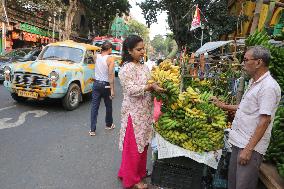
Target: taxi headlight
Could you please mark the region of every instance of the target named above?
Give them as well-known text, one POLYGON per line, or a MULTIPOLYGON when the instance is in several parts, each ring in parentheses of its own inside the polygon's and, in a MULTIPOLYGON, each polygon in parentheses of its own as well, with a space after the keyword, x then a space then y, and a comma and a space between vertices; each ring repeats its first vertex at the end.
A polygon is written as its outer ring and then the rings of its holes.
POLYGON ((57 72, 53 71, 52 71, 49 76, 49 79, 52 81, 57 81, 59 78, 59 74, 57 72))

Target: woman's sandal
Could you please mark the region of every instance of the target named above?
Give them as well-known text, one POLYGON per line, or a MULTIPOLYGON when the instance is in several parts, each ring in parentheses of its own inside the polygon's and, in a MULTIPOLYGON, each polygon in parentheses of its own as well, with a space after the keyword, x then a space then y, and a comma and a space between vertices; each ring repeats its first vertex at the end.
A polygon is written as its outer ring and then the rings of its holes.
POLYGON ((106 126, 105 129, 107 130, 111 130, 115 128, 115 125, 113 124, 109 127, 106 126))
POLYGON ((148 189, 148 185, 142 182, 138 182, 140 183, 135 184, 132 189, 148 189))
POLYGON ((93 131, 89 131, 89 135, 91 136, 95 136, 97 134, 93 131))

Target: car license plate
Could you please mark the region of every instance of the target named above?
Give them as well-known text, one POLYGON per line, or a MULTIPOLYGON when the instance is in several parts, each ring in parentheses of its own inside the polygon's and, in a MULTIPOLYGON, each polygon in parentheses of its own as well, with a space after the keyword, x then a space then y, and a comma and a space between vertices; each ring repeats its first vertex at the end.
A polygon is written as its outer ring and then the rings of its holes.
POLYGON ((25 91, 19 90, 18 92, 18 96, 29 97, 29 98, 33 98, 37 99, 38 97, 38 93, 34 92, 25 91))

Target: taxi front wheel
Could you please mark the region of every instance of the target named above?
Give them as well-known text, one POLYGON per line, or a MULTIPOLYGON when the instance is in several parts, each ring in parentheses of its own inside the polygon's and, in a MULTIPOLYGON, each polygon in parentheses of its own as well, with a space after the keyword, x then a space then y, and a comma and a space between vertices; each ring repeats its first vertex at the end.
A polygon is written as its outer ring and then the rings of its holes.
POLYGON ((75 83, 71 83, 69 87, 66 95, 65 96, 62 100, 62 104, 65 109, 70 111, 76 109, 79 105, 81 98, 81 91, 79 86, 75 83))

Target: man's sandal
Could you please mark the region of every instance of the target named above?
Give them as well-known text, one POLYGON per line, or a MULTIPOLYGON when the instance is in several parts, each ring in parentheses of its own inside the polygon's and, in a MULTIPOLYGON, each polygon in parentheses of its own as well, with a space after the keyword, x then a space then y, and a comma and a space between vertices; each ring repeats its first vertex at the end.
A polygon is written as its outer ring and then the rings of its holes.
POLYGON ((115 128, 115 125, 113 124, 109 127, 105 127, 106 130, 111 130, 115 128))
POLYGON ((95 131, 89 131, 89 135, 91 136, 95 136, 96 135, 95 131))

